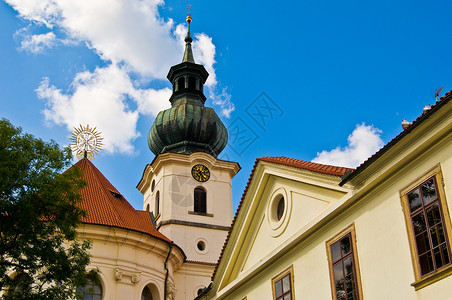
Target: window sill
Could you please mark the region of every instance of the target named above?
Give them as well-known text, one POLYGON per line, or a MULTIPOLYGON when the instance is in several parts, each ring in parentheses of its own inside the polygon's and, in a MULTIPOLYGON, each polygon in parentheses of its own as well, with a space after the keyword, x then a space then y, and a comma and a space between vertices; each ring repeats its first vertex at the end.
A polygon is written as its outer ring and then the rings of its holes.
POLYGON ((196 212, 192 211, 188 211, 188 214, 197 215, 202 216, 211 217, 215 216, 213 214, 205 213, 196 212))
POLYGON ((411 284, 415 289, 416 290, 422 289, 423 288, 438 281, 451 275, 452 275, 452 264, 451 264, 433 274, 427 276, 427 277, 420 279, 417 281, 411 284))

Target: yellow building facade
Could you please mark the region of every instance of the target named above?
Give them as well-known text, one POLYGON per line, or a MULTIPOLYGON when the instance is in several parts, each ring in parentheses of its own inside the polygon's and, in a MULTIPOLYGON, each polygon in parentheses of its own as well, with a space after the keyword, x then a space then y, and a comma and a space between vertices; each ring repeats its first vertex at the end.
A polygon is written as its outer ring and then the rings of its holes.
POLYGON ((449 210, 452 204, 452 93, 448 93, 395 138, 355 170, 351 170, 280 157, 264 157, 257 160, 234 220, 210 286, 198 299, 435 299, 451 299, 452 274, 451 253, 452 231, 449 210))

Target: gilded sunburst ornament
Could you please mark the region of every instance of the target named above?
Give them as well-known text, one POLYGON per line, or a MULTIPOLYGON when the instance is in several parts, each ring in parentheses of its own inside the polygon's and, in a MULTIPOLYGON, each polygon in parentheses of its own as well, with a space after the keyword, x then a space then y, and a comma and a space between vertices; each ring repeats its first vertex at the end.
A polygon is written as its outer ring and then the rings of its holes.
POLYGON ((70 146, 76 154, 76 157, 79 158, 83 157, 88 158, 92 160, 94 159, 94 155, 98 153, 102 148, 102 142, 103 138, 99 135, 102 133, 96 131, 96 127, 91 128, 87 124, 84 128, 81 124, 78 128, 74 128, 74 130, 72 133, 70 146))

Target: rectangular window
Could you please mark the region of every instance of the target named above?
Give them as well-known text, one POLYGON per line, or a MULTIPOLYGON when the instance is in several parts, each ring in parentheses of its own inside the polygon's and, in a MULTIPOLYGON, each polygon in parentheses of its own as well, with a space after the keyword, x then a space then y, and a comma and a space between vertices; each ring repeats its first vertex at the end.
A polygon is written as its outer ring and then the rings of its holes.
POLYGON ((354 226, 353 224, 345 230, 326 243, 330 272, 330 276, 333 298, 336 300, 355 300, 362 299, 362 296, 358 263, 354 226))
POLYGON ((400 192, 409 236, 411 252, 414 259, 413 263, 414 265, 416 281, 413 285, 418 289, 444 277, 450 274, 445 273, 444 276, 434 276, 451 266, 450 235, 451 231, 450 220, 444 193, 442 186, 442 179, 440 167, 438 166, 400 192))
POLYGON ((293 267, 291 266, 280 274, 272 279, 272 283, 273 299, 276 300, 291 300, 295 299, 294 296, 294 292, 293 267))

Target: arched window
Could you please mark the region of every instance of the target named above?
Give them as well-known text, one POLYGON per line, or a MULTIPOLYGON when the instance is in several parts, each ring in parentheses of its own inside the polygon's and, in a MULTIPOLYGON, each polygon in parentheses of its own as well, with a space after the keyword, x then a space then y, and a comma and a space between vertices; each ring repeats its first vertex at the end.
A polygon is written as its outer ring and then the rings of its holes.
POLYGON ((147 203, 146 210, 147 211, 149 212, 150 210, 150 205, 148 204, 147 203))
POLYGON ((87 299, 94 300, 102 300, 103 291, 100 283, 96 284, 94 282, 91 278, 88 277, 88 283, 84 287, 80 287, 76 289, 76 299, 79 300, 83 300, 87 299))
POLYGON ((206 204, 206 191, 202 188, 198 187, 194 189, 194 212, 199 213, 207 213, 206 204))
POLYGON ((185 79, 184 77, 180 77, 177 81, 177 90, 181 90, 185 88, 185 79))
POLYGON ((153 300, 153 297, 151 292, 148 286, 145 286, 145 287, 142 292, 141 299, 142 300, 153 300))
POLYGON ((157 191, 155 197, 155 216, 158 216, 160 212, 160 207, 159 200, 160 200, 159 193, 160 195, 159 191, 157 191))
POLYGON ((191 89, 197 89, 196 86, 196 79, 193 77, 189 77, 188 80, 188 88, 191 89))

